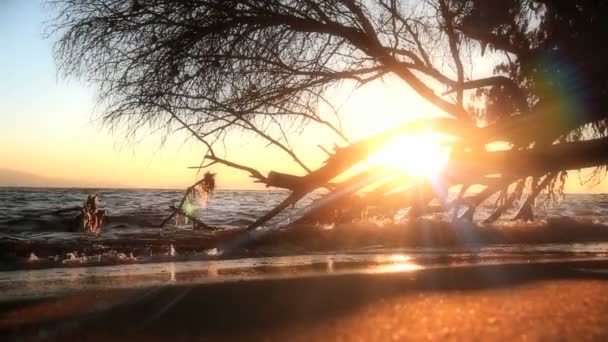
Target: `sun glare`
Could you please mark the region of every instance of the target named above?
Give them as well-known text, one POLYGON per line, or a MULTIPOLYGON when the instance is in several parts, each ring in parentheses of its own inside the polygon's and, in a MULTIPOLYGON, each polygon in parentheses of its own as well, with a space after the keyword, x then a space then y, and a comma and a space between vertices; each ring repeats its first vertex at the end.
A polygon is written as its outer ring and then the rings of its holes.
POLYGON ((393 139, 380 150, 367 160, 373 165, 385 166, 402 171, 406 175, 412 177, 428 177, 436 175, 444 168, 447 163, 450 153, 450 149, 441 143, 446 140, 446 137, 430 131, 426 131, 406 136, 398 136, 393 139))

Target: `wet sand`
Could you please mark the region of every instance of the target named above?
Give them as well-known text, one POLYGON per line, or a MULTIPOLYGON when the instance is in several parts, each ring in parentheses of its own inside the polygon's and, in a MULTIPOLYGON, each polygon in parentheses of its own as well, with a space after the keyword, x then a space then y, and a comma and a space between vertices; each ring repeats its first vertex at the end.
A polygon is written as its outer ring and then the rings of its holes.
POLYGON ((541 264, 476 265, 425 269, 408 272, 372 274, 362 273, 331 275, 314 275, 205 284, 81 292, 73 295, 40 299, 7 301, 0 303, 0 338, 5 341, 17 339, 32 340, 98 341, 121 340, 138 341, 231 340, 322 341, 461 340, 472 341, 505 340, 542 340, 608 341, 608 263, 604 261, 561 261, 541 264))

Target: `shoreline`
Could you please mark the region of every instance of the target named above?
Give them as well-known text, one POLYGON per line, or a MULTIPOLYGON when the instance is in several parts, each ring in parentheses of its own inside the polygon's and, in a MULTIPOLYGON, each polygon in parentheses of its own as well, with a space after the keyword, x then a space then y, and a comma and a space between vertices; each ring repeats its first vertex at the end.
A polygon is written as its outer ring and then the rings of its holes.
POLYGON ((340 224, 328 229, 322 226, 310 225, 291 226, 287 229, 273 229, 245 232, 240 229, 229 229, 213 232, 185 230, 177 230, 163 234, 160 229, 143 230, 131 233, 120 228, 111 228, 98 237, 88 237, 73 233, 54 240, 52 233, 37 239, 20 239, 0 235, 0 270, 7 271, 73 266, 70 255, 88 259, 80 265, 87 264, 91 266, 170 261, 233 259, 238 258, 288 256, 303 254, 342 253, 352 251, 410 249, 444 249, 446 253, 462 250, 474 252, 485 248, 489 249, 501 246, 513 246, 515 251, 518 246, 532 250, 536 247, 562 245, 561 254, 573 256, 577 253, 598 254, 607 254, 608 248, 593 248, 593 246, 608 246, 608 225, 564 218, 544 222, 520 223, 502 226, 463 225, 437 220, 420 220, 414 223, 402 224, 388 224, 380 226, 364 223, 340 224), (588 251, 575 247, 578 245, 588 246, 588 251), (209 251, 223 251, 221 257, 209 251), (36 262, 30 262, 33 252, 36 262))
POLYGON ((194 337, 213 340, 249 339, 254 340, 322 340, 342 338, 346 340, 391 340, 432 339, 501 340, 511 338, 551 339, 555 338, 599 340, 608 337, 608 298, 604 295, 608 289, 608 260, 587 260, 540 263, 520 263, 436 268, 380 273, 353 273, 332 275, 294 276, 196 284, 177 283, 172 286, 153 286, 108 290, 92 290, 41 299, 21 299, 0 303, 0 336, 37 340, 41 337, 57 340, 141 340, 190 339, 194 337))
POLYGON ((138 289, 155 287, 200 286, 219 283, 248 282, 305 278, 357 277, 373 274, 412 274, 417 276, 426 274, 502 268, 506 269, 531 268, 547 271, 562 267, 575 268, 608 269, 608 256, 598 257, 574 257, 536 256, 532 258, 519 256, 505 257, 493 257, 468 255, 427 257, 411 256, 400 253, 388 254, 320 254, 276 257, 231 259, 227 260, 198 260, 168 261, 153 263, 54 268, 35 270, 23 270, 0 273, 0 303, 15 301, 50 298, 89 292, 138 289))

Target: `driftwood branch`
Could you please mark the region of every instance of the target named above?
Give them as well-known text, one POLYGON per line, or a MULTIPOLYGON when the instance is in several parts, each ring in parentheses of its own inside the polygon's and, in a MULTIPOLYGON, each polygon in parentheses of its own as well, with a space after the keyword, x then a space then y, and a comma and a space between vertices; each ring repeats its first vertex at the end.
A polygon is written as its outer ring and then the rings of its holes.
POLYGON ((162 221, 159 227, 164 227, 173 217, 180 216, 188 218, 192 223, 194 229, 198 229, 215 230, 216 228, 206 224, 202 221, 184 210, 185 203, 194 196, 198 189, 200 188, 206 196, 210 196, 215 191, 215 174, 206 171, 203 178, 187 188, 178 205, 171 204, 169 208, 171 209, 172 213, 162 221))
POLYGON ((533 184, 532 190, 524 202, 521 206, 516 214, 511 220, 519 220, 530 221, 534 220, 534 215, 533 210, 534 202, 537 197, 541 191, 545 189, 555 177, 555 173, 548 173, 544 178, 539 184, 533 184))
POLYGON ((81 212, 77 219, 81 226, 81 229, 87 234, 98 235, 100 234, 105 215, 105 210, 98 209, 99 199, 97 194, 93 195, 89 195, 84 203, 83 207, 81 208, 81 212))

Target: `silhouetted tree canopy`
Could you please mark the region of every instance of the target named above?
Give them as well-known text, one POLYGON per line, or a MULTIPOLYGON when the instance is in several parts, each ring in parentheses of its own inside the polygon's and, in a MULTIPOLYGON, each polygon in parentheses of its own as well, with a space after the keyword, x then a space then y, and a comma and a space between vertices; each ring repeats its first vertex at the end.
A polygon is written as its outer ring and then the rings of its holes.
MULTIPOLYGON (((176 0, 52 0, 48 2, 59 13, 48 28, 57 39, 55 54, 63 74, 87 80, 97 86, 105 120, 112 125, 125 126, 132 132, 141 128, 186 129, 209 148, 208 163, 220 163, 249 172, 259 182, 292 190, 291 196, 253 225, 252 229, 315 188, 324 187, 350 195, 358 190, 353 180, 338 184, 329 182, 375 151, 392 136, 422 125, 433 125, 436 130, 455 137, 451 158, 442 179, 445 187, 461 185, 461 196, 449 203, 441 203, 442 209, 469 207, 463 218, 472 219, 476 206, 498 193, 497 210, 490 220, 494 220, 526 192, 527 196, 516 218, 531 218, 532 201, 542 192, 560 194, 568 170, 603 166, 607 160, 607 68, 608 48, 601 42, 608 30, 603 20, 608 14, 607 2, 586 0, 368 0, 228 0, 224 1, 176 0), (305 125, 320 125, 335 133, 337 142, 349 141, 339 127, 340 112, 335 110, 327 91, 344 83, 359 86, 388 76, 402 79, 408 87, 450 117, 409 123, 362 141, 346 145, 333 151, 324 165, 314 167, 304 164, 290 145, 288 127, 295 122, 305 125), (233 129, 250 130, 287 154, 307 172, 306 176, 295 176, 271 172, 267 177, 253 168, 216 156, 213 145, 233 129), (482 59, 494 66, 492 74, 478 74, 474 62, 482 59), (505 151, 486 151, 485 144, 502 141, 510 146, 505 151), (486 187, 481 193, 468 195, 466 190, 475 183, 486 187)), ((392 205, 423 210, 437 197, 426 184, 418 184, 405 191, 389 195, 392 186, 381 186, 368 201, 391 200, 392 205)))

